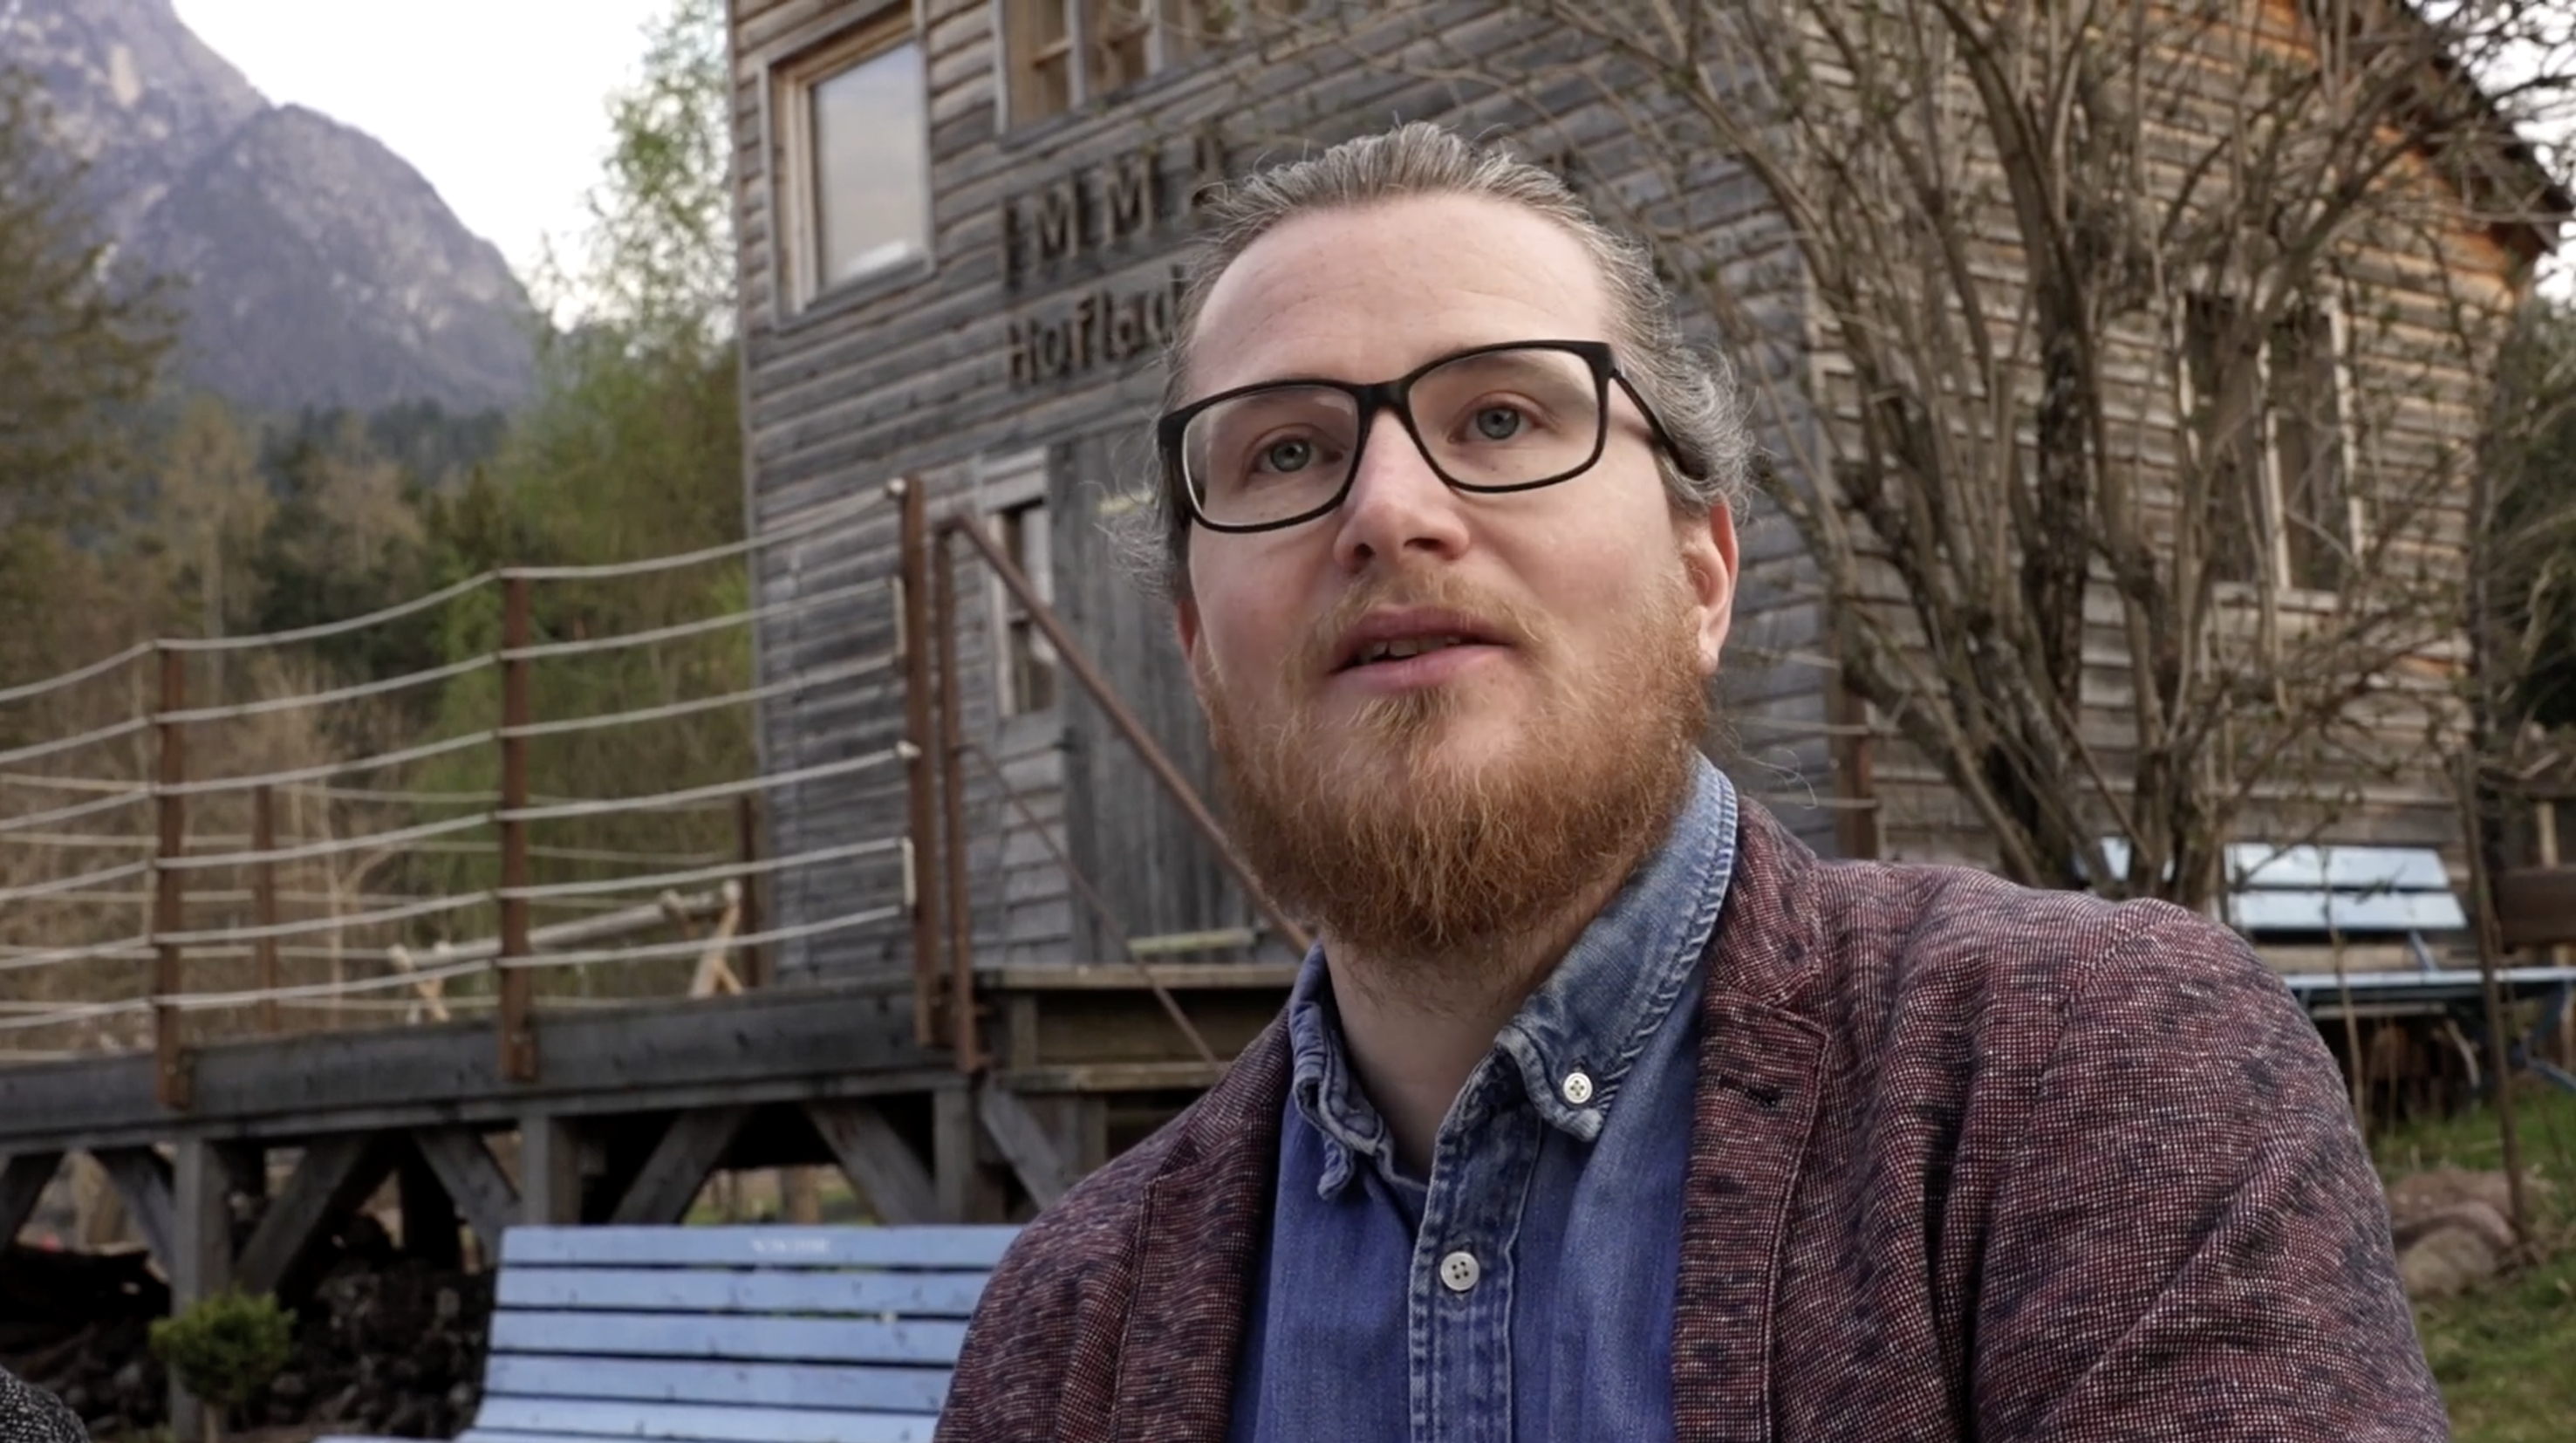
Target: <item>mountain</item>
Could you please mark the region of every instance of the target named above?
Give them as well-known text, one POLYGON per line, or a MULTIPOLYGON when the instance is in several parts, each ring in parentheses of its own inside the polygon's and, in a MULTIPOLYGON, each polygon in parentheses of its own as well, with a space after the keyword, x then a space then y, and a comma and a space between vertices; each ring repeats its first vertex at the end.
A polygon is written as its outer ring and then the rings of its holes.
POLYGON ((495 247, 469 233, 420 173, 368 135, 305 108, 273 105, 188 29, 167 0, 0 0, 0 62, 32 72, 47 96, 61 142, 88 165, 93 203, 130 263, 180 280, 185 321, 178 363, 184 378, 244 405, 272 410, 341 406, 364 409, 427 399, 461 412, 514 404, 533 387, 529 297, 495 247))

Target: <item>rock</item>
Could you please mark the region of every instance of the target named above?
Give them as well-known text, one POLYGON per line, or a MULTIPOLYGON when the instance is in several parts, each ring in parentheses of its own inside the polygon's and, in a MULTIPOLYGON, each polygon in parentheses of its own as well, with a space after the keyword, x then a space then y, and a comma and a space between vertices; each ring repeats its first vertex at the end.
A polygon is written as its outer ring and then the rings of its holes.
POLYGON ((2400 1278, 2409 1297, 2418 1301, 2454 1296, 2497 1275, 2503 1260, 2503 1252, 2479 1229, 2467 1226, 2448 1226, 2425 1235, 2398 1256, 2400 1278))
POLYGON ((2484 1201, 2465 1201, 2413 1216, 2403 1223, 2392 1223, 2392 1241, 2402 1252, 2420 1241, 2446 1229, 2463 1229, 2482 1237, 2499 1257, 2509 1253, 2517 1241, 2517 1235, 2502 1210, 2484 1201))
POLYGON ((2387 1188, 2392 1240, 2399 1252, 2399 1271, 2408 1295, 2418 1301, 2455 1295, 2498 1275, 2520 1241, 2511 1223, 2511 1187, 2503 1173, 2441 1168, 2401 1178, 2387 1188))
POLYGON ((2510 1183, 2501 1172, 2471 1171, 2446 1167, 2405 1176, 2387 1188, 2392 1224, 2401 1227, 2417 1219, 2464 1203, 2484 1204, 2501 1217, 2510 1215, 2510 1183))

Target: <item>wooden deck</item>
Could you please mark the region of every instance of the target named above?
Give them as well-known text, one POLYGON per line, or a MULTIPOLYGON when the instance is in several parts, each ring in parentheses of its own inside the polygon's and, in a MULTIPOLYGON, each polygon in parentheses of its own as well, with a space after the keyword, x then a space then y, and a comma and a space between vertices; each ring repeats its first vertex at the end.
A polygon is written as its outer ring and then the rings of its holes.
POLYGON ((400 1188, 404 1250, 454 1258, 469 1231, 488 1259, 512 1224, 664 1224, 681 1221, 711 1175, 727 1169, 836 1165, 874 1216, 887 1223, 998 1222, 1024 1217, 1184 1108, 1279 1011, 1295 968, 1276 964, 1113 965, 979 969, 976 990, 982 1070, 961 1071, 955 1050, 920 1042, 910 972, 836 986, 785 986, 733 996, 535 1014, 536 1075, 513 1079, 492 1020, 215 1043, 188 1052, 187 1108, 157 1101, 155 1055, 148 1050, 0 1067, 0 1223, 14 1236, 68 1155, 88 1153, 112 1180, 181 1304, 231 1287, 295 1296, 310 1286, 319 1245, 390 1178, 400 1188), (235 1218, 258 1219, 236 1246, 235 1218))

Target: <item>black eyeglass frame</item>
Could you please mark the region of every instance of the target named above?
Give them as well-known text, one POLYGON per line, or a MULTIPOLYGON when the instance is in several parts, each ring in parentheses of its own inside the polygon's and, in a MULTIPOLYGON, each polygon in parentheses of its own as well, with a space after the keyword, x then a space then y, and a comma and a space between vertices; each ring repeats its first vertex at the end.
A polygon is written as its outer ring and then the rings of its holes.
POLYGON ((1297 526, 1329 514, 1343 505, 1356 478, 1378 411, 1392 410, 1433 473, 1452 490, 1474 494, 1507 494, 1541 489, 1574 479, 1595 467, 1605 453, 1610 429, 1609 387, 1615 381, 1648 424, 1653 440, 1694 480, 1695 470, 1653 409, 1617 364, 1610 344, 1598 341, 1536 340, 1488 344, 1439 357, 1398 378, 1366 385, 1325 378, 1287 378, 1231 388, 1166 413, 1157 421, 1156 434, 1168 488, 1179 493, 1193 523, 1220 534, 1249 534, 1297 526), (1585 361, 1596 383, 1596 434, 1594 448, 1580 464, 1547 478, 1497 485, 1464 482, 1448 474, 1421 435, 1410 405, 1410 389, 1423 377, 1448 365, 1482 355, 1522 350, 1552 350, 1572 354, 1585 361), (1358 410, 1357 433, 1341 484, 1329 500, 1309 511, 1278 520, 1255 523, 1220 523, 1207 518, 1186 473, 1181 446, 1189 423, 1208 409, 1240 397, 1291 388, 1332 390, 1351 396, 1358 410))

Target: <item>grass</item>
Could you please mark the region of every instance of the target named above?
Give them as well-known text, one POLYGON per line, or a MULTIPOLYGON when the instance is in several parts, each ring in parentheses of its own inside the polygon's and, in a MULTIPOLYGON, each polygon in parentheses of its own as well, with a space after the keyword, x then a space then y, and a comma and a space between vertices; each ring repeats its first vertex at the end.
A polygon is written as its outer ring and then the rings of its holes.
MULTIPOLYGON (((2576 1435, 2576 1095, 2529 1080, 2515 1091, 2517 1130, 2526 1176, 2536 1181, 2529 1204, 2542 1255, 2539 1263, 2460 1297, 2418 1304, 2415 1314, 2427 1357, 2441 1388, 2458 1443, 2561 1443, 2576 1435)), ((2442 1166, 2489 1170, 2500 1168, 2501 1139, 2493 1111, 2482 1104, 2454 1117, 2413 1124, 2373 1138, 2373 1152, 2386 1179, 2442 1166)))

